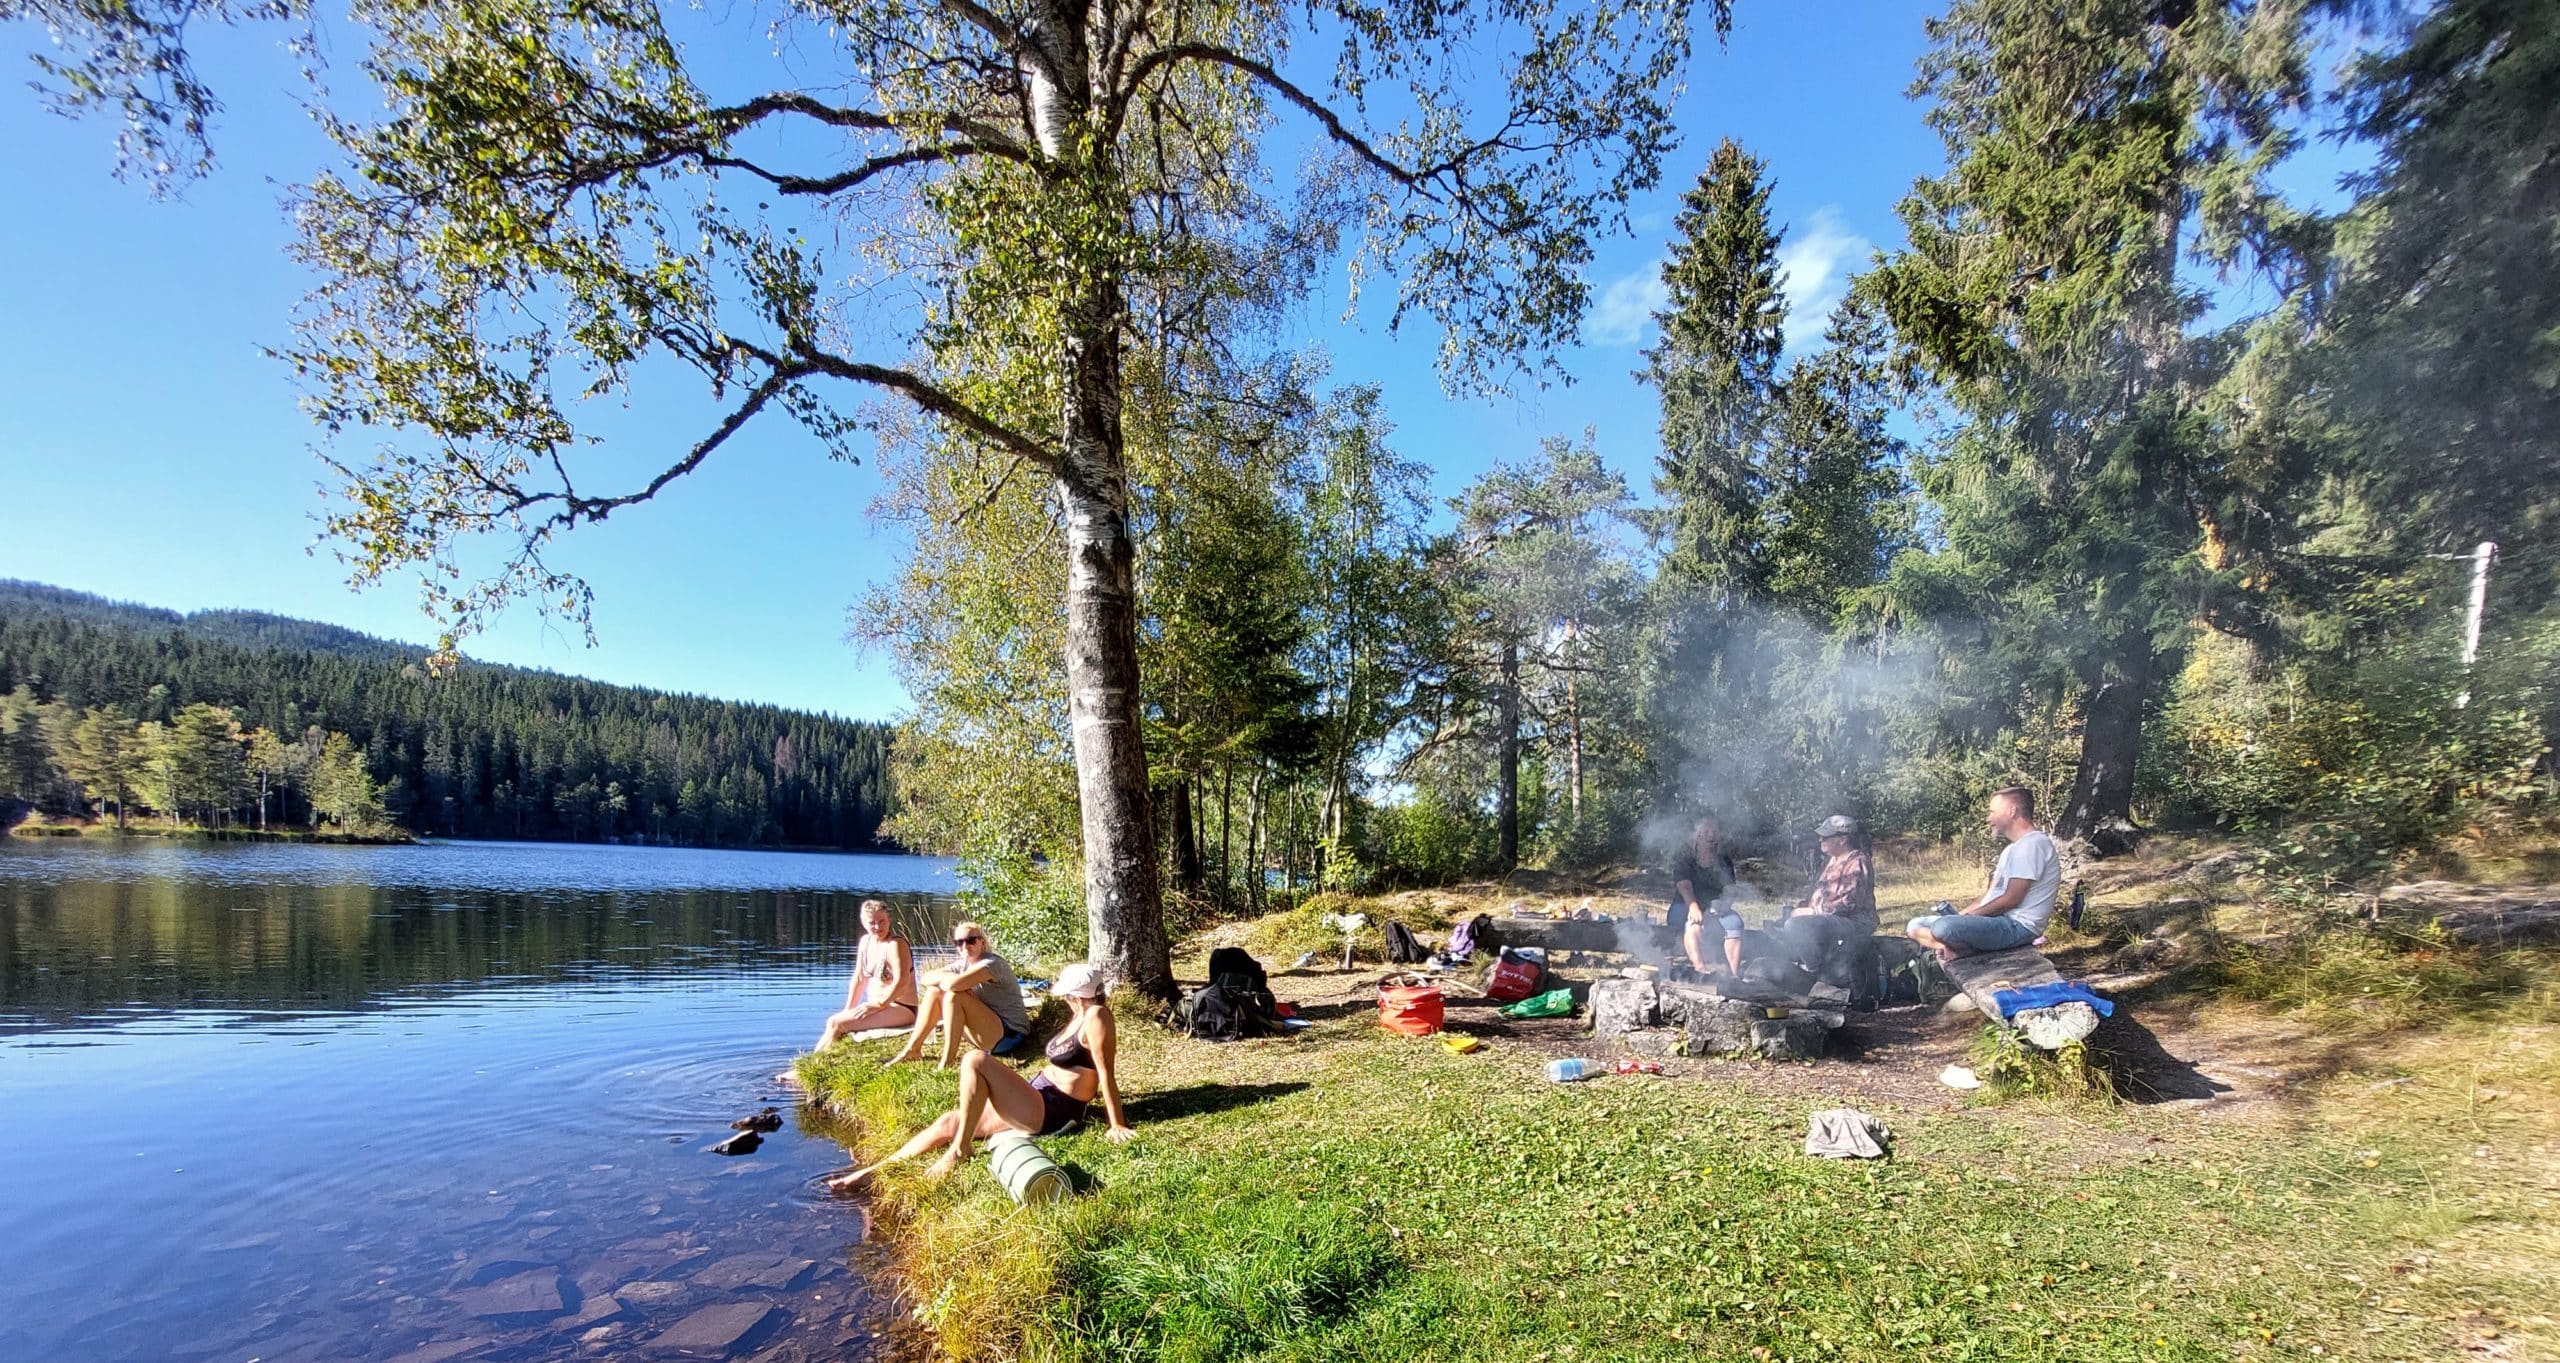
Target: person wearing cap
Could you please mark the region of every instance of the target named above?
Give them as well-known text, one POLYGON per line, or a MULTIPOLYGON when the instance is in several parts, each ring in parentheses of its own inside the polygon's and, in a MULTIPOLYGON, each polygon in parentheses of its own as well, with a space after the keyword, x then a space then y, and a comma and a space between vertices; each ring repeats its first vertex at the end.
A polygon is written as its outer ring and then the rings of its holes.
POLYGON ((828 1017, 814 1049, 822 1050, 852 1032, 908 1028, 917 1018, 918 995, 910 944, 900 935, 885 902, 869 898, 859 907, 863 932, 844 1008, 828 1017))
POLYGON ((1789 911, 1775 932, 1791 962, 1808 976, 1848 990, 1854 1002, 1876 996, 1874 935, 1878 927, 1872 860, 1862 828, 1855 819, 1835 813, 1815 828, 1824 861, 1801 907, 1789 911))
POLYGON ((977 923, 965 921, 954 926, 951 940, 958 956, 953 964, 922 973, 917 980, 919 995, 916 1020, 902 1049, 886 1063, 895 1064, 919 1059, 938 1025, 943 1030, 940 1067, 951 1068, 964 1045, 1002 1056, 1013 1054, 1026 1040, 1030 1024, 1019 981, 1006 959, 991 950, 985 932, 977 923))
POLYGON ((1873 933, 1878 926, 1872 858, 1859 823, 1849 816, 1834 814, 1815 828, 1824 862, 1798 914, 1828 915, 1858 925, 1861 932, 1873 933))
POLYGON ((934 1178, 946 1177, 971 1157, 975 1141, 1012 1131, 1035 1137, 1052 1135, 1082 1121, 1099 1099, 1109 1121, 1104 1136, 1117 1144, 1134 1138, 1117 1085, 1116 1024, 1103 996, 1104 976, 1095 966, 1079 963, 1062 969, 1053 991, 1070 1005, 1070 1019, 1045 1046, 1042 1072, 1027 1082, 1013 1068, 984 1051, 971 1052, 961 1066, 958 1103, 884 1160, 829 1181, 835 1191, 859 1188, 887 1166, 911 1160, 939 1147, 945 1151, 929 1170, 934 1178))

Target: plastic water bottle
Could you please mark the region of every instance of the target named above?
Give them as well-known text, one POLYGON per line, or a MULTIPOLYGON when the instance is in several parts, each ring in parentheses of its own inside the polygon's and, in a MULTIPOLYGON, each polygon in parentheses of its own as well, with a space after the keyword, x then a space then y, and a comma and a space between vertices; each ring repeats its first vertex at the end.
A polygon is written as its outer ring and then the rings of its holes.
POLYGON ((1579 1082, 1592 1076, 1592 1067, 1582 1058, 1564 1058, 1550 1061, 1546 1067, 1546 1077, 1551 1081, 1561 1083, 1579 1082))

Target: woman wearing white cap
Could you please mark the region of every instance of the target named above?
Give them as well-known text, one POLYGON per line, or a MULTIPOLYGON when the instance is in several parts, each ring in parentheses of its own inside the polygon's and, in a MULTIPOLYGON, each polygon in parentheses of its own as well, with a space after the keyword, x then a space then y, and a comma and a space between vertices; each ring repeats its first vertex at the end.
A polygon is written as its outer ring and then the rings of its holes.
POLYGON ((1079 963, 1062 969, 1053 991, 1070 1005, 1071 1017, 1045 1047, 1046 1065, 1038 1076, 1027 1082, 1006 1062, 984 1051, 972 1051, 961 1066, 958 1104, 884 1160, 829 1182, 832 1189, 857 1189, 883 1167, 917 1158, 940 1145, 949 1147, 930 1169, 934 1177, 945 1177, 970 1157, 974 1141, 1012 1130, 1038 1137, 1053 1134, 1083 1119, 1099 1097, 1110 1122, 1105 1137, 1117 1143, 1132 1139, 1135 1134, 1125 1118, 1116 1078, 1116 1031, 1113 1016, 1103 999, 1103 977, 1096 967, 1079 963))

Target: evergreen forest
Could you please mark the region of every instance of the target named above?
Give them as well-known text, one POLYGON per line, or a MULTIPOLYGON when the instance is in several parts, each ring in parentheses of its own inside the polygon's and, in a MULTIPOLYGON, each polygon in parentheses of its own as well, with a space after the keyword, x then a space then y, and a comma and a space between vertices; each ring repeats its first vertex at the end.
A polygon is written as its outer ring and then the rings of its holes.
POLYGON ((447 670, 426 667, 426 651, 323 625, 249 612, 210 611, 181 615, 29 583, 0 581, 0 795, 54 813, 157 817, 202 827, 363 829, 383 823, 428 836, 758 847, 877 848, 888 799, 889 731, 873 724, 462 661, 447 670))

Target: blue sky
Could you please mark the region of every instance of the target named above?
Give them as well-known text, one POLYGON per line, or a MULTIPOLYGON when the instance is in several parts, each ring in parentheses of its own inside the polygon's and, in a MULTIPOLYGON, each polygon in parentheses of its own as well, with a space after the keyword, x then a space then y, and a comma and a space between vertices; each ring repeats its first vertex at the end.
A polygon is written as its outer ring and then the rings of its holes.
MULTIPOLYGON (((108 175, 113 127, 45 115, 16 78, 0 84, 0 183, 15 187, 0 219, 0 574, 174 608, 243 607, 317 619, 406 640, 432 634, 405 582, 354 594, 327 546, 315 546, 322 471, 285 370, 260 350, 282 342, 307 278, 286 256, 282 190, 330 161, 331 150, 298 108, 299 80, 274 31, 206 35, 203 59, 230 107, 216 133, 222 168, 175 199, 158 201, 108 175)), ((1603 457, 1646 489, 1658 407, 1633 379, 1672 212, 1718 138, 1732 135, 1770 163, 1805 340, 1849 274, 1900 239, 1892 205, 1914 178, 1940 169, 1940 147, 1905 94, 1934 4, 1844 0, 1824 5, 1741 4, 1730 46, 1701 50, 1678 110, 1685 141, 1658 189, 1636 204, 1635 237, 1604 244, 1591 276, 1597 306, 1565 368, 1575 381, 1488 400, 1449 401, 1431 367, 1438 336, 1423 322, 1390 337, 1376 317, 1343 319, 1340 264, 1285 327, 1291 339, 1327 349, 1336 379, 1380 384, 1401 452, 1433 467, 1437 492, 1451 494, 1496 459, 1527 456, 1543 435, 1596 430, 1603 457)), ((739 440, 670 493, 570 538, 556 560, 594 584, 599 647, 521 607, 467 647, 474 656, 642 685, 887 719, 905 703, 884 659, 844 643, 845 611, 895 566, 903 545, 865 516, 879 483, 872 466, 831 462, 798 430, 778 422, 739 440)), ((647 402, 611 425, 636 467, 662 459, 656 410, 647 402)), ((40 36, 18 25, 0 43, 9 61, 40 36)))

